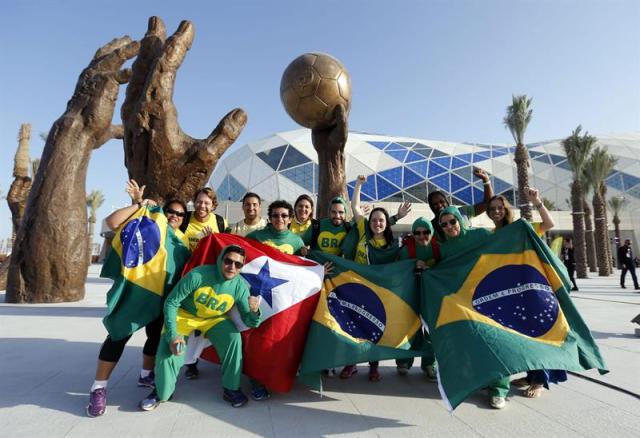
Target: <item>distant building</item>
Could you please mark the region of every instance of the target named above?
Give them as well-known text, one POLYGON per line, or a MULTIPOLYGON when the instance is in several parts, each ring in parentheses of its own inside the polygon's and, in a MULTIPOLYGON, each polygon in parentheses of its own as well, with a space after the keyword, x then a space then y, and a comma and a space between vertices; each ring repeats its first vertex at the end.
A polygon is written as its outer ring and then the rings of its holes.
MULTIPOLYGON (((498 145, 459 143, 351 132, 345 149, 348 192, 350 196, 357 175, 364 174, 370 177, 362 189, 362 200, 366 202, 399 202, 426 203, 428 193, 433 190, 440 190, 446 193, 454 204, 473 204, 482 200, 482 182, 472 177, 473 165, 489 172, 495 193, 503 195, 514 204, 516 172, 513 156, 514 147, 510 145, 498 145)), ((310 130, 301 129, 280 133, 242 146, 220 160, 211 178, 211 184, 217 191, 219 200, 239 201, 246 191, 256 192, 267 201, 283 198, 292 201, 301 193, 316 196, 318 187, 318 173, 317 156, 311 142, 310 130)), ((608 196, 624 196, 629 202, 622 216, 622 227, 626 232, 640 236, 640 132, 622 135, 598 136, 599 144, 607 147, 618 160, 615 169, 607 178, 608 196)), ((530 184, 541 191, 541 196, 553 202, 559 210, 569 210, 571 174, 560 140, 527 144, 531 160, 530 184)))

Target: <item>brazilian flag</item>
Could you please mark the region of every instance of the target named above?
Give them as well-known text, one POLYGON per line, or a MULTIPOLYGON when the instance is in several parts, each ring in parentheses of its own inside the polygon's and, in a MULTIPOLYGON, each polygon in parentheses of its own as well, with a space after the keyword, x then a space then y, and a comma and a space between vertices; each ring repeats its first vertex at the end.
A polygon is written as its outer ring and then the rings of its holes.
POLYGON ((596 368, 603 374, 607 372, 605 363, 591 334, 568 295, 570 284, 565 268, 560 261, 537 235, 528 222, 519 220, 499 230, 481 246, 472 244, 453 257, 446 259, 422 275, 422 287, 425 297, 422 314, 429 327, 439 368, 441 393, 452 410, 475 390, 486 386, 496 379, 529 370, 552 369, 579 371, 596 368))
MULTIPOLYGON (((313 317, 304 352, 300 371, 301 375, 318 372, 322 370, 361 362, 420 356, 423 350, 409 350, 421 327, 418 286, 414 272, 415 261, 408 260, 382 265, 363 265, 332 255, 313 251, 311 258, 321 263, 329 261, 334 263, 334 269, 325 279, 317 307, 313 317)), ((313 379, 305 378, 306 383, 311 383, 313 379)))
POLYGON ((154 320, 162 313, 163 303, 165 292, 169 292, 178 281, 183 267, 190 255, 189 251, 168 225, 167 220, 160 207, 144 207, 138 210, 119 227, 113 240, 111 249, 101 271, 101 277, 113 279, 114 283, 107 295, 107 303, 108 313, 102 321, 113 341, 122 339, 154 320))

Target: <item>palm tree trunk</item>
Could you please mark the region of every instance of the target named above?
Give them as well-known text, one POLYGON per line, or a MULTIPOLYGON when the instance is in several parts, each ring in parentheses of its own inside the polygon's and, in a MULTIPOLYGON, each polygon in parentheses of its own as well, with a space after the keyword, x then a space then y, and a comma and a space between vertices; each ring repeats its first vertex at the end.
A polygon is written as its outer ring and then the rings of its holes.
POLYGON ((620 224, 621 222, 619 217, 617 213, 613 216, 614 231, 616 248, 617 250, 620 246, 620 224))
POLYGON ((529 157, 527 149, 521 142, 516 145, 514 160, 516 164, 518 185, 518 189, 517 204, 520 209, 521 217, 525 218, 528 222, 532 220, 532 212, 524 192, 524 188, 529 186, 528 179, 529 157))
POLYGON ((92 261, 93 240, 94 232, 94 228, 96 220, 95 213, 93 212, 92 211, 90 219, 89 217, 88 230, 88 249, 89 261, 89 265, 91 265, 92 261))
POLYGON ((604 201, 597 189, 594 193, 592 202, 594 211, 595 221, 595 242, 597 251, 599 271, 599 276, 608 276, 610 273, 609 267, 610 267, 609 255, 607 250, 608 244, 608 236, 606 224, 605 209, 604 201))
POLYGON ((576 265, 576 273, 578 278, 588 278, 587 272, 585 234, 583 205, 583 191, 581 185, 574 181, 571 185, 572 218, 573 222, 573 238, 574 254, 576 265))
POLYGON ((587 261, 589 269, 589 272, 598 272, 597 266, 598 268, 597 260, 601 260, 596 256, 596 247, 593 230, 591 209, 586 199, 583 199, 584 222, 585 224, 585 237, 587 256, 587 261))

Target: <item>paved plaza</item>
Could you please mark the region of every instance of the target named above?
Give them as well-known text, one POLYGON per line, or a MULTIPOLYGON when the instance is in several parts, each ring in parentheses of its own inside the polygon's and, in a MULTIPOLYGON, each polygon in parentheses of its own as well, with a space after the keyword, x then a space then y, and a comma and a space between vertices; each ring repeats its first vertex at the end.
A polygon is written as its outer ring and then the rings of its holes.
POLYGON ((276 394, 267 402, 251 402, 243 408, 233 409, 223 399, 219 366, 206 363, 201 366, 200 380, 191 381, 180 379, 174 399, 151 412, 140 412, 136 405, 150 390, 136 386, 144 337, 143 331, 133 336, 109 383, 107 413, 101 418, 87 418, 84 412, 100 346, 106 334, 101 322, 105 309, 105 295, 112 281, 98 278, 99 266, 93 265, 88 278, 86 299, 77 303, 42 305, 4 305, 4 292, 0 294, 0 437, 182 437, 199 436, 232 437, 255 436, 275 437, 362 436, 541 437, 640 437, 640 338, 634 335, 636 325, 629 321, 640 312, 640 292, 619 289, 617 276, 578 280, 580 291, 571 295, 593 333, 611 372, 603 377, 593 370, 584 374, 592 380, 570 375, 568 382, 553 386, 538 399, 526 399, 517 388, 513 388, 505 409, 498 411, 489 408, 486 394, 480 391, 465 402, 452 414, 448 413, 440 399, 436 384, 428 382, 422 373, 414 368, 407 377, 397 376, 394 361, 381 362, 382 381, 375 383, 368 382, 364 366, 351 380, 327 379, 322 396, 298 384, 290 394, 276 394))

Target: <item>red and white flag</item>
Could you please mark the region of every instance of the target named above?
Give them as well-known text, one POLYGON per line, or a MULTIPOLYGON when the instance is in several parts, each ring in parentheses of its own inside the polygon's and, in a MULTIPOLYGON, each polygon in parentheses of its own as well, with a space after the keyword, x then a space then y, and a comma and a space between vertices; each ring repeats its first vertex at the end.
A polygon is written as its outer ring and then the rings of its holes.
MULTIPOLYGON (((215 264, 217 257, 223 248, 232 244, 240 246, 246 250, 245 264, 240 275, 249 283, 251 295, 261 297, 260 309, 262 316, 262 322, 258 328, 247 328, 241 321, 235 308, 229 313, 241 332, 243 343, 243 370, 245 374, 259 381, 272 391, 288 392, 293 385, 302 356, 308 331, 319 297, 324 274, 324 267, 312 261, 297 256, 284 254, 277 249, 252 240, 235 235, 223 233, 208 236, 201 240, 183 271, 183 275, 195 267, 204 264, 215 264)), ((214 347, 209 347, 201 354, 204 359, 219 362, 214 347)))

